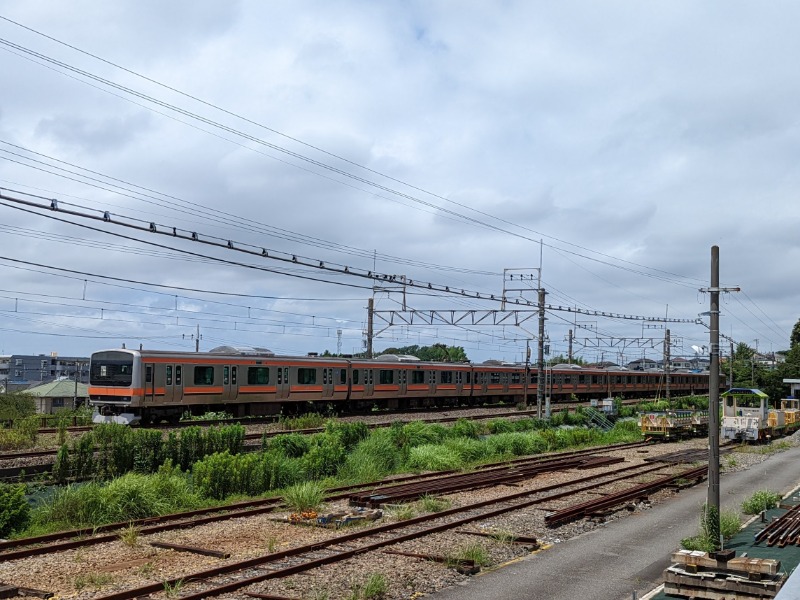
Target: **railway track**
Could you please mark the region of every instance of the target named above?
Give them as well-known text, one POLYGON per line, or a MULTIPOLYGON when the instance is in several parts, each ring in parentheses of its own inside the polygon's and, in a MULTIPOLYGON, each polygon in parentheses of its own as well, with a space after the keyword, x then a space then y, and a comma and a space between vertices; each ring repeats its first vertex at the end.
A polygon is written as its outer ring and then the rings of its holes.
MULTIPOLYGON (((195 527, 219 521, 268 513, 282 507, 282 500, 277 497, 272 497, 154 517, 150 517, 88 528, 72 530, 28 538, 0 542, 0 562, 94 545, 117 540, 119 532, 130 527, 139 527, 139 534, 144 535, 195 527)), ((650 444, 643 442, 630 443, 523 458, 484 465, 469 475, 482 474, 483 478, 474 483, 462 482, 460 486, 454 485, 451 477, 461 473, 456 471, 444 471, 433 473, 391 477, 375 482, 332 488, 327 491, 325 500, 329 502, 348 498, 355 505, 360 494, 374 495, 384 493, 387 486, 417 484, 416 493, 403 495, 405 500, 414 499, 429 493, 446 493, 445 486, 451 491, 461 491, 516 481, 534 476, 538 473, 585 464, 588 469, 601 464, 585 459, 604 452, 641 447, 650 444), (508 472, 502 482, 498 475, 500 469, 508 472)))
MULTIPOLYGON (((540 487, 394 523, 379 525, 284 551, 271 553, 240 561, 233 561, 213 568, 186 574, 156 583, 148 584, 101 596, 99 600, 127 600, 162 591, 169 586, 181 585, 183 600, 196 600, 239 591, 265 581, 284 577, 348 559, 404 542, 421 538, 536 505, 550 503, 584 491, 595 490, 602 485, 614 483, 665 469, 667 465, 634 465, 611 472, 587 476, 570 482, 540 487), (609 478, 605 481, 598 482, 602 478, 609 478)), ((661 478, 650 489, 657 489, 681 479, 693 476, 694 469, 661 478)))

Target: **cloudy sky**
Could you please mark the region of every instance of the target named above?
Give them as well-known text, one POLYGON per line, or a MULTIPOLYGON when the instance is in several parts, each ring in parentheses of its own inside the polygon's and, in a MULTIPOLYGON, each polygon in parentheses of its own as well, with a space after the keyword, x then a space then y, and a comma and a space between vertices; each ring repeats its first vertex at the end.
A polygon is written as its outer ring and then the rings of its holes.
MULTIPOLYGON (((617 2, 276 1, 0 1, 0 186, 5 199, 0 207, 0 353, 79 355, 119 346, 193 350, 198 329, 201 351, 225 344, 267 347, 281 354, 363 349, 367 299, 373 295, 379 312, 402 309, 402 288, 356 276, 367 271, 411 279, 405 298, 408 309, 497 310, 505 281, 511 298, 535 303, 538 267, 548 296, 547 333, 553 354, 566 353, 568 329, 576 330, 574 352, 588 360, 660 357, 665 325, 674 337, 673 355, 693 355, 692 346, 708 345, 708 330, 698 324, 643 322, 597 316, 594 312, 690 320, 707 309, 712 245, 720 246, 721 285, 742 288, 722 298, 721 333, 764 351, 784 349, 800 313, 797 240, 800 137, 800 80, 797 76, 799 6, 795 2, 617 2), (445 285, 466 295, 439 292, 445 285)), ((375 348, 439 342, 464 346, 470 358, 518 360, 538 328, 533 318, 522 326, 433 325, 387 326, 377 317, 375 348)))

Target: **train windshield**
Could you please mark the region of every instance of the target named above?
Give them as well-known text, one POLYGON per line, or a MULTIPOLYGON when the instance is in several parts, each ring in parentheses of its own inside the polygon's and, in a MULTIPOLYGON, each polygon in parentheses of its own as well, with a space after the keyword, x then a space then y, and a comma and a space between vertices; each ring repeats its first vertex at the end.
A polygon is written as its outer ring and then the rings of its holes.
POLYGON ((90 385, 103 386, 130 386, 132 382, 133 363, 133 359, 132 355, 122 352, 104 352, 100 353, 96 353, 92 356, 90 370, 90 385))

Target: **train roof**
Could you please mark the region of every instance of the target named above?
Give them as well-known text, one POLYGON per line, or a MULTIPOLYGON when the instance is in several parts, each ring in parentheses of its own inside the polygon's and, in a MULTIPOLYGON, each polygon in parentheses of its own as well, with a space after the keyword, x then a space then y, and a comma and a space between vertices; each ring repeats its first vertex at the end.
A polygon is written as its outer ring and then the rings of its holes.
POLYGON ((761 397, 766 399, 768 396, 767 394, 758 389, 752 388, 732 388, 721 394, 722 397, 733 396, 744 396, 748 395, 761 397))

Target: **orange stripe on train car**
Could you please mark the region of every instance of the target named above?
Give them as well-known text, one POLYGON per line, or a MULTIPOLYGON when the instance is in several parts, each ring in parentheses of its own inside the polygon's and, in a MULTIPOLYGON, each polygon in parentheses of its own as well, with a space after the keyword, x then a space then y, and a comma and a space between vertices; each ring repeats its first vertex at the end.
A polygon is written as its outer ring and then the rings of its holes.
POLYGON ((276 393, 276 386, 243 386, 239 388, 239 393, 276 393))
POLYGON ((223 394, 223 386, 205 386, 203 387, 185 387, 183 393, 191 395, 208 394, 223 394))
POLYGON ((116 387, 89 387, 88 392, 91 395, 120 396, 144 395, 145 391, 143 388, 132 388, 126 387, 122 388, 116 387))

